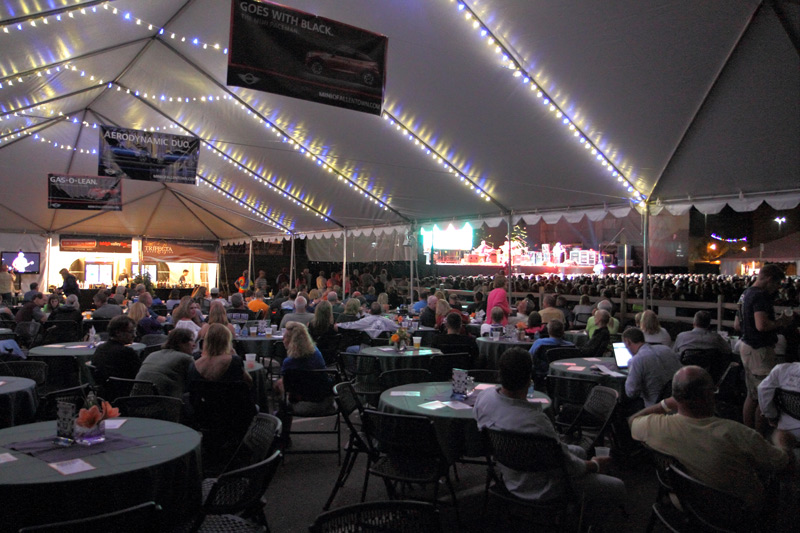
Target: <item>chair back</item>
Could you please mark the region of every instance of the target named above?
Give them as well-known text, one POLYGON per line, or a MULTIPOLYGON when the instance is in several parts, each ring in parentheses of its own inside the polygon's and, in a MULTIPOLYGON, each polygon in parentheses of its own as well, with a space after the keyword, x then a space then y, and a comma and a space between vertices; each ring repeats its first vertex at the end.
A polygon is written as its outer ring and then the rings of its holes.
POLYGON ((111 401, 117 398, 127 396, 150 395, 154 396, 159 394, 156 386, 154 383, 142 380, 130 379, 111 376, 107 378, 103 386, 104 389, 105 399, 111 401))
POLYGON ((563 404, 583 405, 588 397, 591 390, 598 385, 597 382, 576 378, 561 376, 548 375, 545 381, 548 393, 552 400, 554 410, 557 414, 559 409, 563 404))
POLYGON ((307 370, 291 369, 284 372, 283 383, 287 398, 289 403, 296 403, 300 401, 315 402, 322 402, 333 395, 332 381, 328 372, 324 370, 307 370))
POLYGON ((224 470, 229 471, 259 463, 271 456, 274 451, 276 440, 282 432, 282 422, 275 416, 264 413, 259 413, 254 418, 239 446, 224 470))
POLYGON ((330 335, 322 335, 317 341, 317 347, 320 351, 327 366, 336 363, 338 351, 342 340, 342 334, 332 334, 330 335))
POLYGON ((351 416, 354 412, 358 412, 359 416, 363 413, 364 408, 355 391, 351 382, 346 382, 337 383, 334 387, 335 400, 340 412, 344 417, 349 427, 352 422, 351 416))
POLYGON ((557 361, 565 359, 582 357, 579 349, 574 347, 553 347, 546 350, 545 355, 548 364, 557 361))
POLYGON ((125 416, 163 420, 177 423, 181 422, 184 405, 180 399, 166 396, 150 395, 136 395, 132 396, 119 397, 113 402, 115 406, 119 408, 122 415, 125 416))
POLYGON ((262 461, 237 470, 224 473, 217 478, 202 506, 203 515, 214 514, 232 514, 245 510, 254 505, 258 505, 261 498, 275 474, 280 463, 281 451, 275 451, 270 457, 262 461))
POLYGON ((381 372, 379 359, 375 356, 364 355, 345 352, 339 352, 339 369, 345 379, 349 381, 362 381, 377 380, 381 372))
POLYGON ((796 419, 800 420, 800 392, 778 388, 776 391, 776 403, 780 411, 796 419))
POLYGON ((379 383, 382 389, 386 390, 390 388, 413 383, 420 383, 432 381, 432 374, 428 370, 408 368, 409 369, 399 369, 382 372, 379 377, 379 383))
POLYGON ((82 339, 82 324, 72 320, 48 320, 43 325, 44 331, 42 343, 47 344, 66 342, 75 342, 82 339))
POLYGON ((464 343, 463 344, 459 343, 446 343, 435 346, 444 354, 470 353, 471 348, 470 344, 464 343))
POLYGON ((501 464, 512 470, 524 472, 545 472, 558 469, 566 470, 565 456, 560 442, 553 437, 485 428, 485 432, 489 445, 487 450, 490 455, 490 460, 501 464))
POLYGON ((192 427, 205 433, 210 432, 223 434, 234 433, 230 436, 238 442, 244 434, 256 413, 255 405, 248 387, 243 381, 229 382, 189 381, 189 394, 192 411, 192 427))
POLYGON ((130 533, 138 533, 142 531, 152 531, 158 529, 160 508, 155 502, 150 501, 128 508, 95 516, 79 519, 23 528, 18 531, 22 533, 103 533, 107 532, 130 533))
POLYGON ((499 370, 485 369, 468 369, 468 375, 474 378, 475 381, 479 383, 485 383, 500 384, 500 379, 499 370))
POLYGON ((703 483, 690 475, 678 464, 671 464, 668 469, 668 478, 682 508, 689 518, 691 530, 721 531, 741 531, 744 524, 749 524, 754 516, 754 511, 741 500, 730 494, 719 491, 703 483))
POLYGON ((367 436, 375 441, 381 453, 397 458, 412 457, 441 458, 442 452, 434 428, 432 419, 421 416, 392 414, 373 410, 367 408, 362 415, 363 428, 367 436))
POLYGON ((587 324, 590 317, 591 319, 591 313, 575 313, 574 325, 576 326, 585 327, 587 324))
POLYGON ((16 338, 19 342, 19 344, 25 347, 32 347, 38 344, 38 342, 41 338, 41 334, 42 324, 37 321, 18 322, 14 329, 16 338))
POLYGON ((47 374, 48 368, 47 363, 39 361, 11 361, 0 363, 0 371, 8 372, 12 376, 27 378, 35 381, 38 388, 44 386, 47 380, 47 374))
POLYGON ((430 363, 430 370, 433 381, 451 381, 453 369, 458 368, 466 370, 470 367, 470 357, 468 353, 459 353, 439 354, 431 356, 430 363))
POLYGON ((433 504, 425 502, 391 500, 362 503, 338 508, 319 515, 309 529, 311 533, 340 533, 360 531, 371 531, 387 533, 439 533, 443 531, 440 521, 439 512, 433 504))
POLYGON ((88 393, 93 390, 91 384, 84 384, 82 385, 60 390, 49 393, 43 398, 38 407, 36 417, 38 421, 56 420, 57 416, 58 402, 67 402, 76 405, 76 412, 84 406, 88 393))

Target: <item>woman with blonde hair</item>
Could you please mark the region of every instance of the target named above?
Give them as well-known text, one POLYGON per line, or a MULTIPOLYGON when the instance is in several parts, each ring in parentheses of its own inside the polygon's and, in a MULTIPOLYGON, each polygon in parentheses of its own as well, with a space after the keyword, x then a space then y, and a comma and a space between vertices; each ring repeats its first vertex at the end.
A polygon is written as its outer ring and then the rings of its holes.
POLYGON ((389 295, 385 292, 378 294, 377 301, 381 306, 382 312, 388 312, 390 308, 389 303, 389 295))
POLYGON ((645 342, 649 344, 659 344, 667 346, 672 346, 672 339, 670 335, 665 329, 661 328, 657 315, 651 310, 645 310, 641 315, 639 326, 643 332, 645 337, 645 342))
POLYGON ((211 325, 216 324, 221 324, 226 326, 230 331, 232 335, 235 335, 235 328, 228 320, 226 310, 221 301, 217 300, 212 302, 207 321, 208 322, 203 324, 197 335, 197 341, 204 339, 211 325))
POLYGON ((232 335, 230 331, 225 325, 217 323, 210 326, 208 330, 200 357, 190 366, 188 373, 189 381, 223 381, 228 382, 243 381, 252 387, 252 379, 246 371, 242 359, 234 353, 232 346, 232 335))
POLYGON ((326 300, 322 300, 317 306, 314 312, 314 317, 308 325, 308 331, 314 341, 318 342, 321 337, 330 334, 335 334, 335 331, 333 327, 334 321, 333 316, 332 305, 326 300))
POLYGON ((135 340, 138 340, 145 335, 152 334, 159 334, 163 333, 163 328, 157 319, 152 318, 146 306, 142 302, 137 302, 130 305, 126 314, 136 323, 136 331, 135 340))
POLYGON ((360 318, 361 302, 356 298, 349 298, 345 304, 344 311, 340 314, 336 320, 336 323, 340 323, 356 321, 360 318))
POLYGON ((176 328, 186 328, 193 332, 196 341, 197 335, 202 327, 202 322, 198 315, 200 308, 199 304, 192 299, 191 296, 184 296, 178 305, 173 309, 172 316, 172 322, 176 328))
POLYGON ((446 300, 440 299, 436 302, 435 319, 435 328, 441 328, 445 320, 446 315, 451 311, 451 307, 446 300))

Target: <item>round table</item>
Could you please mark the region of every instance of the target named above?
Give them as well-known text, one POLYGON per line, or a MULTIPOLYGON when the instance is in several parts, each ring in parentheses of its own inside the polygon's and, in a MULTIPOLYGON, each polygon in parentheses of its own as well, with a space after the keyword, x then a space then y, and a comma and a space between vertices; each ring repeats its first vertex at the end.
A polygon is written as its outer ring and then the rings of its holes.
POLYGON ((614 358, 606 357, 601 358, 574 358, 561 360, 550 363, 548 373, 551 375, 583 379, 596 382, 600 384, 614 389, 620 394, 620 398, 624 398, 625 384, 627 376, 616 377, 607 375, 597 370, 592 369, 592 366, 603 365, 613 372, 617 370, 614 358))
MULTIPOLYGON (((106 429, 107 436, 119 435, 142 442, 123 449, 108 449, 109 441, 88 448, 93 454, 79 458, 95 468, 64 476, 43 460, 9 448, 10 444, 54 437, 56 432, 56 421, 36 423, 0 430, 0 453, 10 453, 16 460, 0 464, 0 499, 3 503, 3 530, 15 531, 21 527, 80 518, 112 511, 153 500, 163 507, 163 520, 179 524, 192 517, 199 510, 201 473, 200 452, 201 437, 199 433, 182 425, 154 419, 129 418, 119 429, 106 429)), ((75 450, 67 448, 57 452, 68 459, 75 450)), ((47 459, 51 463, 62 461, 57 457, 47 459)))
POLYGON ((13 330, 9 328, 0 328, 0 339, 14 339, 15 335, 13 330))
MULTIPOLYGON (((447 406, 436 409, 429 409, 420 406, 433 401, 449 401, 449 396, 452 391, 452 384, 448 382, 430 382, 404 385, 388 389, 380 395, 379 410, 390 413, 425 416, 433 420, 441 446, 448 458, 454 460, 461 456, 472 457, 484 456, 481 437, 473 413, 473 409, 456 409, 447 406), (405 395, 406 392, 419 392, 419 395, 405 395)), ((541 404, 543 409, 549 409, 551 402, 549 396, 536 390, 532 401, 541 404)), ((490 388, 495 385, 488 387, 478 384, 479 387, 490 388)))
POLYGON ((274 357, 276 354, 275 344, 283 342, 283 335, 272 335, 271 337, 263 336, 236 336, 234 339, 234 345, 237 352, 243 359, 246 353, 256 353, 258 358, 265 358, 274 357))
POLYGON ((412 347, 400 352, 395 351, 393 346, 370 347, 362 349, 358 354, 373 356, 377 357, 380 363, 381 371, 393 370, 407 368, 429 368, 430 359, 432 355, 437 355, 442 353, 440 349, 423 347, 418 349, 412 347))
POLYGON ((534 340, 527 340, 521 341, 515 338, 511 339, 500 338, 499 340, 494 340, 490 337, 480 337, 476 339, 479 350, 479 361, 483 362, 482 368, 497 369, 499 357, 507 350, 511 348, 521 348, 529 351, 533 344, 534 340))
POLYGON ((589 339, 588 334, 583 330, 578 331, 564 331, 564 340, 572 342, 575 346, 579 348, 583 346, 588 343, 589 339))
MULTIPOLYGON (((85 363, 91 360, 95 350, 86 342, 67 342, 69 343, 54 344, 35 347, 29 350, 28 359, 44 361, 48 364, 48 385, 60 388, 66 388, 85 383, 94 383, 93 377, 85 363), (77 365, 73 363, 73 358, 77 359, 77 365)), ((139 354, 147 347, 144 343, 134 343, 129 346, 139 354)))
POLYGON ((0 428, 4 428, 31 423, 35 418, 38 401, 38 396, 36 392, 36 382, 27 378, 8 376, 0 376, 0 428))

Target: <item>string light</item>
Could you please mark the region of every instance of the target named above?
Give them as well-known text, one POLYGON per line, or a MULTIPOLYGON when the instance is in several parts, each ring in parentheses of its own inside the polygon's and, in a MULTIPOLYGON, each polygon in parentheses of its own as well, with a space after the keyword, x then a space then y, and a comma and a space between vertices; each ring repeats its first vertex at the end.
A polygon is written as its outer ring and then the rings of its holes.
POLYGON ((714 233, 713 232, 710 236, 710 237, 716 240, 730 243, 743 242, 747 242, 747 237, 735 238, 724 238, 714 233))
POLYGON ((289 227, 283 224, 269 214, 261 210, 260 206, 254 207, 235 194, 216 184, 203 176, 199 175, 197 177, 199 183, 208 187, 246 210, 262 219, 267 224, 286 232, 288 234, 292 233, 293 226, 289 227))
POLYGON ((621 184, 631 196, 634 203, 639 203, 647 198, 642 192, 638 191, 631 181, 588 137, 563 109, 558 106, 549 95, 546 90, 534 81, 534 76, 525 70, 514 58, 513 54, 504 46, 500 40, 463 0, 449 0, 455 3, 458 12, 464 14, 464 18, 486 43, 491 46, 500 59, 501 66, 508 70, 525 85, 529 85, 531 93, 547 108, 554 118, 572 134, 571 138, 575 140, 586 148, 606 171, 621 184))
POLYGON ((475 181, 462 171, 451 161, 430 145, 392 114, 387 111, 383 111, 382 116, 384 120, 405 138, 421 150, 432 157, 435 162, 442 165, 444 169, 458 177, 460 182, 471 189, 485 201, 492 201, 500 205, 492 196, 475 181))

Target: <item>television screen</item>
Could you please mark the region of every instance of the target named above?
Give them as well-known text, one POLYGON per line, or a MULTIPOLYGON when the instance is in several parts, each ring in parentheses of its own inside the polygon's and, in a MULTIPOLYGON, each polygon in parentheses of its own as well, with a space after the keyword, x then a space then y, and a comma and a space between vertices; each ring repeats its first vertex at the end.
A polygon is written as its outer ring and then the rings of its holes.
POLYGON ((28 274, 40 274, 40 252, 28 252, 20 250, 21 251, 3 251, 0 257, 3 263, 7 265, 10 271, 17 273, 28 274))

